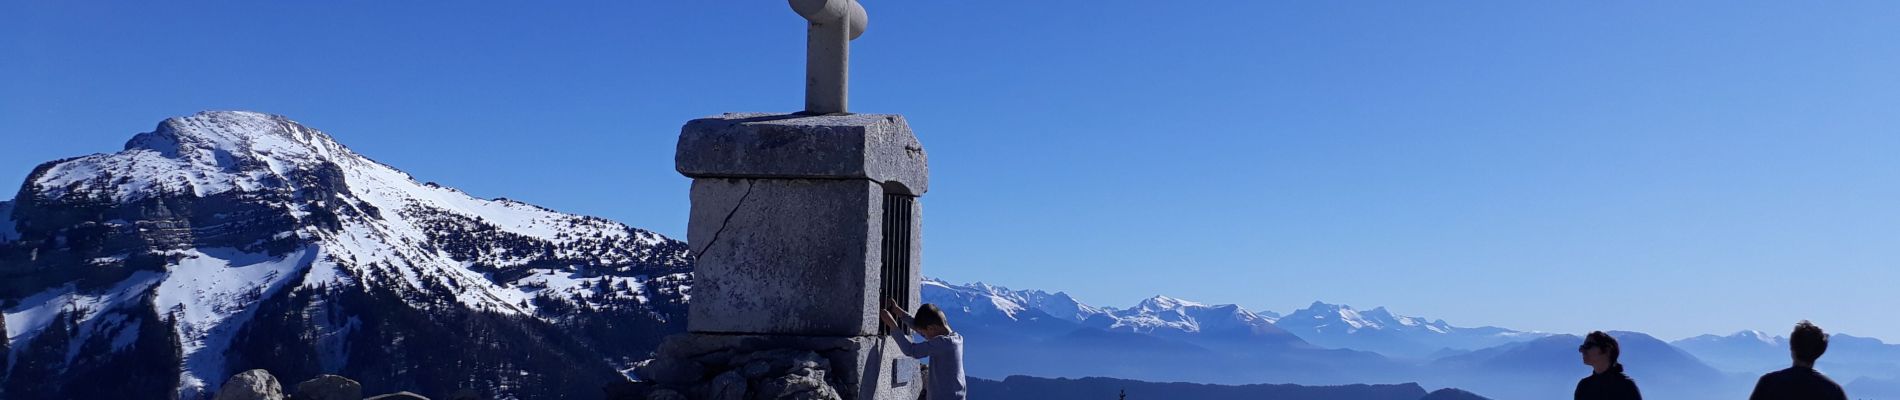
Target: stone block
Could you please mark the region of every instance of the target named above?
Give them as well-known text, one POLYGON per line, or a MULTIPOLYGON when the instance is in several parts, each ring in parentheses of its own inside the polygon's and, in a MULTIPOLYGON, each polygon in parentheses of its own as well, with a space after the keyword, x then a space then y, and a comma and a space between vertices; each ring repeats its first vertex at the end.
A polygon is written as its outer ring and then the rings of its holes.
MULTIPOLYGON (((878 334, 882 229, 883 186, 867 180, 747 179, 704 178, 693 181, 688 240, 695 258, 693 301, 689 304, 688 331, 707 333, 855 336, 878 334)), ((918 219, 912 218, 911 265, 918 265, 921 237, 918 219)), ((909 304, 917 303, 919 268, 911 268, 909 304)), ((922 207, 913 201, 913 213, 922 207)))
POLYGON ((928 190, 927 155, 902 116, 889 114, 811 115, 749 113, 728 113, 723 115, 693 120, 683 126, 676 150, 676 170, 690 178, 866 179, 880 183, 901 185, 910 195, 919 196, 928 190))
POLYGON ((292 397, 299 400, 363 400, 362 387, 358 382, 341 376, 324 374, 298 384, 292 397))

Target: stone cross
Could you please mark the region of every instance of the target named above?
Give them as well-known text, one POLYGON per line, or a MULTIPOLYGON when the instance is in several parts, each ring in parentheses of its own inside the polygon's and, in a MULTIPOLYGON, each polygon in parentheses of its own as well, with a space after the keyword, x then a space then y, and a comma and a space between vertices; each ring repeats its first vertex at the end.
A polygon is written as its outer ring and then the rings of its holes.
POLYGON ((862 6, 855 0, 788 0, 793 10, 808 21, 807 73, 805 103, 805 114, 847 114, 847 94, 849 41, 857 38, 864 32, 867 22, 867 16, 862 6))

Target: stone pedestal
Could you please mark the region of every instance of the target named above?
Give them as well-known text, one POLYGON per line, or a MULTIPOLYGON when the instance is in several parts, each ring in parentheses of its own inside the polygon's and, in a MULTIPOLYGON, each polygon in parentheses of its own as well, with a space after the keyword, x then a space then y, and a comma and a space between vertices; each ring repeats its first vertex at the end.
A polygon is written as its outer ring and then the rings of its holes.
POLYGON ((922 386, 915 360, 902 356, 879 328, 880 298, 891 296, 910 309, 919 303, 921 207, 914 199, 927 191, 927 160, 923 149, 900 115, 825 115, 735 114, 693 120, 682 128, 676 155, 677 171, 693 179, 688 241, 696 260, 686 336, 671 338, 648 370, 686 376, 693 367, 714 368, 727 362, 720 354, 735 352, 766 354, 776 350, 816 352, 829 360, 828 378, 843 399, 914 398, 922 386))

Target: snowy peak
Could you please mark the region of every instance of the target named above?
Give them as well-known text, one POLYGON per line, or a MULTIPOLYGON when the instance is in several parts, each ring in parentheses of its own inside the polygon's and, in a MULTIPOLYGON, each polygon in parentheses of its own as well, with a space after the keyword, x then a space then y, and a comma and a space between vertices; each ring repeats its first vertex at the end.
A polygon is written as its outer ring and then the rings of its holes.
POLYGON ((937 304, 941 308, 960 310, 971 315, 982 316, 998 316, 1006 319, 1015 320, 1019 314, 1027 308, 1013 297, 999 294, 994 287, 983 285, 957 286, 938 280, 926 278, 921 284, 921 295, 925 302, 937 304))
POLYGON ((1744 330, 1729 336, 1732 338, 1753 340, 1772 345, 1777 345, 1785 341, 1785 339, 1777 336, 1771 335, 1765 332, 1757 330, 1744 330))
POLYGON ((1203 304, 1179 299, 1163 295, 1158 295, 1151 298, 1144 300, 1137 305, 1135 309, 1150 311, 1174 311, 1185 308, 1194 308, 1207 307, 1203 304))
POLYGON ((1012 290, 1008 288, 979 282, 966 285, 958 285, 931 278, 926 278, 922 281, 924 302, 936 303, 941 307, 958 307, 974 315, 998 314, 1010 319, 1017 319, 1019 313, 1031 308, 1063 320, 1080 322, 1093 316, 1103 314, 1103 310, 1080 302, 1064 292, 1049 293, 1039 290, 1012 290))
MULTIPOLYGON (((1311 326, 1322 329, 1344 329, 1350 331, 1362 329, 1378 329, 1384 327, 1379 320, 1371 319, 1349 306, 1332 304, 1316 301, 1307 308, 1288 314, 1286 318, 1282 319, 1283 323, 1295 323, 1305 326, 1311 326)), ((1379 312, 1386 316, 1391 315, 1382 308, 1377 308, 1379 312)))
POLYGON ((1292 312, 1277 321, 1276 325, 1320 346, 1374 351, 1390 356, 1410 358, 1428 357, 1449 349, 1472 350, 1548 336, 1538 332, 1523 332, 1493 327, 1466 328, 1454 326, 1441 319, 1431 319, 1397 314, 1382 306, 1362 311, 1347 305, 1316 301, 1306 308, 1292 312))
POLYGON ((37 169, 27 183, 35 195, 56 199, 74 192, 122 203, 179 193, 205 197, 231 192, 287 192, 341 189, 339 175, 345 170, 359 170, 409 179, 407 175, 357 155, 328 136, 281 116, 245 111, 208 111, 185 117, 170 118, 160 123, 154 131, 139 134, 128 140, 122 152, 107 154, 97 154, 48 163, 37 169))
POLYGON ((1024 321, 1024 312, 1031 316, 1047 315, 1088 327, 1107 331, 1243 342, 1272 345, 1305 345, 1297 337, 1273 325, 1277 313, 1259 314, 1233 304, 1212 305, 1166 296, 1156 296, 1142 301, 1132 308, 1120 309, 1093 306, 1076 301, 1072 296, 1062 292, 1051 293, 1039 290, 1012 290, 1004 287, 981 283, 958 285, 935 279, 925 279, 922 293, 924 301, 978 317, 1003 316, 1010 320, 1024 321))
POLYGON ((1432 321, 1421 318, 1394 314, 1382 306, 1364 311, 1355 310, 1352 306, 1331 304, 1317 301, 1307 308, 1290 313, 1283 321, 1319 329, 1343 329, 1349 332, 1364 329, 1415 329, 1438 333, 1448 333, 1455 328, 1441 320, 1432 321))
POLYGON ((145 149, 176 158, 201 159, 205 152, 224 151, 238 153, 293 156, 298 155, 314 155, 341 149, 340 145, 327 135, 304 126, 283 116, 246 111, 204 111, 190 116, 169 118, 160 123, 154 131, 136 135, 126 143, 125 150, 145 149))

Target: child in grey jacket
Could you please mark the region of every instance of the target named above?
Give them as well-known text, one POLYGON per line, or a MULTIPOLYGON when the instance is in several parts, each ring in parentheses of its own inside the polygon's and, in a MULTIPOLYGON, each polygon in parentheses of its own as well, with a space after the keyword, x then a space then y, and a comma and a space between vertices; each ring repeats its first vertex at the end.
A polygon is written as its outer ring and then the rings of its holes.
POLYGON ((881 322, 897 344, 900 351, 907 356, 915 358, 928 358, 928 377, 926 377, 925 393, 928 400, 963 400, 967 398, 966 381, 963 369, 963 338, 949 327, 941 310, 933 304, 922 304, 917 311, 917 315, 913 317, 889 299, 885 299, 881 322), (924 342, 913 342, 910 334, 912 330, 924 337, 924 342))

